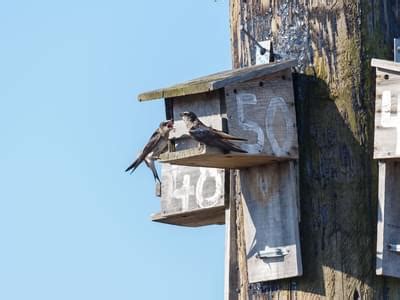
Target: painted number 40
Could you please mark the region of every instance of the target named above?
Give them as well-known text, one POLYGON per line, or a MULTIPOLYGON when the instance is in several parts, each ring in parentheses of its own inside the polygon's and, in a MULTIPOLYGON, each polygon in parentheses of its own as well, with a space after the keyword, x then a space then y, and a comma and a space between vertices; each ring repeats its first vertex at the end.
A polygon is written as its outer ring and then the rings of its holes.
POLYGON ((203 208, 212 207, 216 205, 222 196, 222 189, 223 183, 221 174, 217 169, 203 168, 197 168, 197 170, 192 170, 185 175, 184 168, 174 168, 171 173, 168 173, 169 178, 168 182, 169 186, 169 191, 172 191, 172 198, 179 199, 182 204, 182 210, 184 211, 189 210, 190 198, 194 197, 196 206, 203 208), (208 189, 215 192, 213 194, 207 193, 208 189), (178 186, 178 178, 180 178, 179 182, 181 182, 178 186), (210 184, 214 185, 211 188, 210 184))

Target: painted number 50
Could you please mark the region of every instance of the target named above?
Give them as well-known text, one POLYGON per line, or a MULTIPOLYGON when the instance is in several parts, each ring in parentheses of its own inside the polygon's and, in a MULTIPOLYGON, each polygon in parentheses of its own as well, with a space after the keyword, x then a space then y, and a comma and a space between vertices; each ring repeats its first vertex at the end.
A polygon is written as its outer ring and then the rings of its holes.
POLYGON ((257 135, 256 143, 252 144, 243 144, 242 147, 250 153, 258 153, 263 151, 265 143, 265 137, 266 137, 271 146, 273 153, 277 155, 286 155, 292 144, 294 131, 288 107, 285 101, 282 97, 273 97, 270 99, 265 112, 265 132, 260 125, 253 121, 245 119, 245 106, 250 105, 257 105, 257 99, 255 95, 250 93, 239 93, 236 95, 239 126, 244 130, 253 132, 257 135), (284 122, 285 136, 283 143, 279 144, 274 124, 275 116, 278 111, 281 111, 280 116, 284 122))

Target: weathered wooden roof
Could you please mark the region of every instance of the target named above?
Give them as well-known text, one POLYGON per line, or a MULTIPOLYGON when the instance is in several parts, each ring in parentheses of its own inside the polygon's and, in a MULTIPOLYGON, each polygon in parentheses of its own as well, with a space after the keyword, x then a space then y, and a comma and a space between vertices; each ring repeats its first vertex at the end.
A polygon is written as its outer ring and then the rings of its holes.
POLYGON ((377 59, 372 59, 371 64, 371 66, 387 70, 398 72, 400 72, 400 63, 395 62, 387 60, 377 59))
POLYGON ((225 71, 202 77, 169 87, 155 90, 143 93, 137 96, 139 101, 145 101, 149 100, 174 97, 200 93, 217 90, 231 84, 243 82, 275 73, 292 67, 296 65, 296 60, 289 60, 287 61, 253 66, 225 71))

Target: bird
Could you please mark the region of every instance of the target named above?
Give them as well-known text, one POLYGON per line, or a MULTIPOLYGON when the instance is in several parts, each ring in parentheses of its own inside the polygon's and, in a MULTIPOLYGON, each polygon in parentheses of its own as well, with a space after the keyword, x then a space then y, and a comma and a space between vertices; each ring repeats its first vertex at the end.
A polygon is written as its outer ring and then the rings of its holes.
POLYGON ((231 151, 243 153, 247 153, 248 152, 240 148, 236 145, 230 142, 229 140, 242 141, 247 141, 247 139, 242 138, 231 135, 219 130, 213 128, 204 124, 197 116, 194 112, 181 112, 180 115, 186 126, 189 132, 190 136, 199 142, 206 145, 216 147, 220 149, 225 153, 229 153, 231 151))
POLYGON ((138 156, 133 162, 125 171, 126 172, 131 171, 132 174, 138 166, 144 161, 153 174, 154 180, 162 183, 157 173, 155 166, 154 161, 159 158, 159 155, 167 148, 168 144, 169 134, 173 127, 173 120, 167 120, 162 122, 161 122, 159 126, 151 136, 148 142, 138 156))

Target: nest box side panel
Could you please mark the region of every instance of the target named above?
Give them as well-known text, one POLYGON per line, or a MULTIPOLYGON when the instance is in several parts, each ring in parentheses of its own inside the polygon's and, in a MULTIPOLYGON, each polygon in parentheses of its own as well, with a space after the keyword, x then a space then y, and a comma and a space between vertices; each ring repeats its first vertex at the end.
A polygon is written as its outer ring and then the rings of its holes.
POLYGON ((179 114, 186 111, 191 111, 195 113, 203 123, 216 129, 222 130, 221 104, 219 91, 215 91, 211 92, 191 95, 178 97, 166 101, 172 101, 173 116, 175 129, 169 136, 176 139, 175 145, 176 151, 185 150, 197 146, 198 143, 189 137, 188 136, 188 131, 179 114))
POLYGON ((270 76, 231 86, 225 88, 226 105, 229 131, 233 135, 247 138, 248 142, 242 143, 241 147, 252 154, 262 154, 279 157, 298 158, 298 145, 294 99, 292 77, 290 70, 286 70, 270 76))
POLYGON ((400 162, 396 161, 379 161, 379 179, 378 214, 377 244, 376 274, 400 278, 400 162))
MULTIPOLYGON (((175 165, 164 163, 161 168, 162 177, 161 194, 161 212, 153 217, 153 221, 185 226, 199 226, 224 223, 225 199, 225 170, 175 165)), ((175 151, 180 151, 189 149, 197 146, 197 142, 188 136, 188 132, 186 127, 179 114, 186 111, 193 111, 207 124, 219 129, 223 128, 220 113, 221 109, 219 97, 220 93, 217 91, 165 99, 167 118, 173 118, 175 130, 170 134, 170 138, 175 139, 175 151)))
POLYGON ((400 158, 400 73, 398 72, 390 71, 377 68, 376 89, 375 121, 375 134, 374 157, 375 159, 400 158))
POLYGON ((164 223, 169 223, 178 225, 189 226, 197 226, 215 224, 224 224, 225 190, 225 171, 221 169, 217 169, 192 167, 162 164, 161 209, 160 217, 168 216, 167 219, 162 218, 164 223), (172 221, 168 222, 169 217, 172 221))
POLYGON ((298 171, 295 162, 283 162, 269 165, 268 168, 262 167, 256 167, 240 171, 240 181, 242 189, 244 216, 244 228, 246 247, 248 277, 250 283, 274 280, 302 275, 302 267, 299 234, 299 215, 297 181, 297 175, 298 171))

